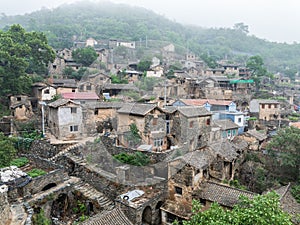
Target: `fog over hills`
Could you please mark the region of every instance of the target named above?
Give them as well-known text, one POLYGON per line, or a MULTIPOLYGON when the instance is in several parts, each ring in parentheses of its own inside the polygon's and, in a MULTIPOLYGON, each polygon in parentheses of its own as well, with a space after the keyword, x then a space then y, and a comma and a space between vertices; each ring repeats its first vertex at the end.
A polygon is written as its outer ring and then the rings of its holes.
POLYGON ((298 71, 300 63, 300 44, 295 44, 277 43, 264 40, 249 34, 247 25, 242 23, 238 24, 232 28, 205 28, 194 26, 188 26, 170 20, 165 17, 144 8, 106 2, 99 3, 87 2, 89 3, 80 2, 72 4, 66 4, 50 10, 45 8, 25 15, 9 16, 2 14, 0 21, 0 27, 6 29, 5 27, 15 23, 20 23, 28 32, 33 30, 45 32, 49 40, 50 45, 56 48, 72 47, 74 40, 84 40, 90 37, 97 39, 112 39, 133 40, 142 43, 146 40, 155 40, 159 43, 174 43, 177 48, 181 51, 191 51, 200 56, 202 54, 208 54, 217 59, 221 59, 225 57, 243 63, 251 55, 261 55, 269 69, 276 72, 285 72, 298 71))

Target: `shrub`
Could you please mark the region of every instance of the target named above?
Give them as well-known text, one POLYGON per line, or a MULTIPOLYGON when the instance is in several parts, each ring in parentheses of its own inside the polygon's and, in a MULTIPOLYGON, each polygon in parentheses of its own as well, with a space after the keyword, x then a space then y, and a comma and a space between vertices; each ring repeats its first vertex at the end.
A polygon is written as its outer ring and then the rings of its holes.
POLYGON ((294 185, 291 189, 291 193, 295 199, 296 199, 299 204, 300 202, 300 184, 298 185, 294 185))
POLYGON ((21 167, 24 166, 29 163, 29 160, 25 157, 22 157, 15 159, 10 162, 10 165, 13 166, 21 167))
POLYGON ((133 154, 123 153, 121 153, 113 156, 114 158, 123 163, 138 166, 144 166, 149 164, 150 160, 148 156, 140 152, 137 152, 133 154))
POLYGON ((32 171, 27 172, 28 175, 33 178, 40 176, 41 176, 47 173, 46 171, 39 169, 35 169, 37 168, 30 170, 32 171))

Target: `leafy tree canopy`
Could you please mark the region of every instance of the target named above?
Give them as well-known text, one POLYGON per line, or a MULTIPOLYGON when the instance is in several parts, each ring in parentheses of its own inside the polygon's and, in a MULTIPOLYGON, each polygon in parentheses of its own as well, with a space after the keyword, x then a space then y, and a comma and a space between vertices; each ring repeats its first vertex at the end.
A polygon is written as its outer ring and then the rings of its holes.
POLYGON ((97 54, 93 47, 88 46, 90 47, 83 48, 79 48, 73 51, 72 52, 72 57, 77 63, 81 64, 86 67, 90 66, 97 58, 97 54))
POLYGON ((14 94, 27 93, 30 91, 31 79, 25 74, 30 73, 46 74, 48 63, 53 61, 55 57, 55 54, 51 47, 48 45, 46 37, 43 33, 35 32, 27 32, 19 25, 12 25, 6 32, 0 30, 0 82, 1 88, 0 92, 1 96, 9 94, 14 94))
POLYGON ((193 212, 194 214, 189 221, 184 221, 182 225, 214 225, 212 224, 225 225, 231 224, 238 225, 251 225, 255 224, 264 225, 292 225, 292 223, 289 215, 283 212, 280 207, 279 196, 275 192, 271 192, 265 195, 257 195, 252 199, 242 196, 239 204, 235 205, 232 210, 228 210, 224 209, 219 205, 217 203, 213 203, 209 209, 203 212, 201 210, 201 204, 195 200, 193 203, 193 212))
POLYGON ((0 168, 3 167, 10 166, 10 162, 15 158, 16 152, 15 145, 15 141, 11 138, 4 136, 4 134, 2 133, 0 133, 0 168))
POLYGON ((140 61, 137 66, 137 69, 140 71, 147 71, 150 67, 152 63, 151 61, 147 60, 143 61, 140 61))
POLYGON ((292 126, 282 129, 278 130, 277 134, 275 135, 269 143, 267 147, 267 148, 271 154, 272 153, 274 157, 277 157, 280 163, 280 165, 290 167, 291 169, 295 169, 295 178, 293 179, 298 180, 300 177, 300 129, 292 126))

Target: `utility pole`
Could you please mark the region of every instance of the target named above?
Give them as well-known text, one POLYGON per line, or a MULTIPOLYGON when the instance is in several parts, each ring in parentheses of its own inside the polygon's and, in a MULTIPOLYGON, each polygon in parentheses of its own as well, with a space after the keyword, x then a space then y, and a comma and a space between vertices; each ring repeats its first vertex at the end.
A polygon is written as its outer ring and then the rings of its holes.
POLYGON ((45 137, 45 129, 44 114, 44 106, 46 106, 46 103, 42 101, 39 101, 40 106, 41 104, 42 119, 42 136, 45 137))

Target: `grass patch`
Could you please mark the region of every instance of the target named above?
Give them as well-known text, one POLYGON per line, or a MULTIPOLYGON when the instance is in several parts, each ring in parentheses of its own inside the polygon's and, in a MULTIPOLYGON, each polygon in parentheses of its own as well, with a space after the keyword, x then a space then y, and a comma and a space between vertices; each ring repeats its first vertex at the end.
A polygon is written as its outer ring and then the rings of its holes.
POLYGON ((22 157, 15 159, 10 162, 10 165, 13 166, 21 167, 24 166, 29 163, 29 160, 25 157, 22 157))
POLYGON ((47 172, 43 170, 39 169, 35 169, 37 168, 33 169, 26 173, 31 177, 34 178, 40 176, 45 175, 47 172))

